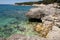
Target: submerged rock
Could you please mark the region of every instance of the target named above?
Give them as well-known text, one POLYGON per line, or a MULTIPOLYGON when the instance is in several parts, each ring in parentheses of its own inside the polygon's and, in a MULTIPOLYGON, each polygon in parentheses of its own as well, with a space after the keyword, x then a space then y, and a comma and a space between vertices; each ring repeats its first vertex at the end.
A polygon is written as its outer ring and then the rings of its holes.
MULTIPOLYGON (((47 34, 47 37, 45 38, 37 36, 28 36, 20 34, 14 34, 7 38, 7 40, 60 40, 60 28, 56 27, 57 26, 53 26, 52 30, 48 32, 50 33, 47 34)), ((45 31, 45 30, 44 29, 44 31, 45 31)))
POLYGON ((19 22, 15 21, 11 21, 13 22, 10 22, 10 24, 17 24, 19 22))
POLYGON ((17 26, 16 28, 22 32, 23 32, 27 29, 18 25, 17 26))
POLYGON ((26 31, 26 28, 20 27, 19 26, 19 30, 23 32, 26 31))
POLYGON ((7 27, 9 25, 4 25, 4 27, 7 27))

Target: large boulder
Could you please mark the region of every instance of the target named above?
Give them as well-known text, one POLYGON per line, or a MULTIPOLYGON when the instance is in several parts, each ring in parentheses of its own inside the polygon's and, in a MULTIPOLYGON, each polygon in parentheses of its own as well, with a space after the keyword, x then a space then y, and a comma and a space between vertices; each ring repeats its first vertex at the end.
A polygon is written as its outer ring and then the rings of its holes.
POLYGON ((53 26, 52 30, 48 33, 47 38, 49 40, 60 40, 60 28, 56 27, 58 26, 53 26))
POLYGON ((15 34, 10 37, 6 39, 9 40, 46 40, 46 39, 41 37, 35 36, 27 36, 19 34, 15 34))
POLYGON ((60 10, 54 7, 58 6, 56 4, 52 4, 44 5, 43 7, 42 3, 38 8, 34 8, 30 9, 31 10, 27 13, 26 14, 27 17, 30 18, 37 18, 38 19, 44 17, 46 15, 51 15, 55 13, 56 13, 60 12, 57 10, 60 10))
POLYGON ((44 16, 43 12, 40 11, 40 8, 32 8, 34 9, 29 9, 31 10, 27 13, 26 14, 27 17, 30 18, 34 18, 38 19, 44 16))
POLYGON ((56 14, 52 15, 46 16, 42 18, 42 22, 48 21, 53 22, 54 22, 54 25, 58 26, 60 29, 60 15, 59 17, 60 14, 56 14))

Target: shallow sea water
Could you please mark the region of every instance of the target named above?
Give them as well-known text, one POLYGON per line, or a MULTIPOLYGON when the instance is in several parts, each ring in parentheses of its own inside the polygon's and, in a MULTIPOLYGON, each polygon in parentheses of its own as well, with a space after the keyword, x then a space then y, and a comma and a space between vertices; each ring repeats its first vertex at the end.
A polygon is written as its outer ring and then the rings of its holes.
POLYGON ((28 18, 25 16, 25 12, 26 14, 29 10, 30 9, 34 7, 30 6, 21 6, 9 5, 4 5, 6 4, 2 5, 1 3, 0 8, 0 37, 8 37, 13 34, 23 34, 29 36, 31 36, 35 35, 35 32, 33 32, 34 30, 33 29, 33 25, 35 25, 35 23, 32 23, 32 24, 28 22, 28 18))

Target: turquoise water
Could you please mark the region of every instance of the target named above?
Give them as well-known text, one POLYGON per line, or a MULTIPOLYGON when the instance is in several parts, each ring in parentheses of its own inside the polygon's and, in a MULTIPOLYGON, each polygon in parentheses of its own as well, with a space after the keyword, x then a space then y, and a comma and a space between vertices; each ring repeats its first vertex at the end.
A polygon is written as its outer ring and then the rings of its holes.
POLYGON ((32 9, 32 6, 19 6, 7 5, 2 5, 1 3, 0 8, 0 26, 2 26, 8 24, 8 22, 13 21, 11 20, 15 21, 16 18, 19 18, 21 20, 25 20, 26 19, 25 14, 26 13, 28 12, 31 7, 32 9))
POLYGON ((28 21, 26 20, 28 20, 26 16, 25 17, 25 12, 26 14, 29 10, 30 9, 34 7, 30 6, 21 6, 9 5, 4 5, 6 4, 2 5, 1 3, 0 8, 0 37, 7 37, 13 34, 17 33, 21 34, 30 35, 30 36, 35 34, 34 33, 32 30, 34 29, 32 29, 32 25, 28 23, 28 21), (21 27, 22 27, 22 28, 21 29, 21 27), (22 31, 22 29, 23 29, 23 30, 22 31), (24 31, 24 29, 25 29, 25 30, 24 31))

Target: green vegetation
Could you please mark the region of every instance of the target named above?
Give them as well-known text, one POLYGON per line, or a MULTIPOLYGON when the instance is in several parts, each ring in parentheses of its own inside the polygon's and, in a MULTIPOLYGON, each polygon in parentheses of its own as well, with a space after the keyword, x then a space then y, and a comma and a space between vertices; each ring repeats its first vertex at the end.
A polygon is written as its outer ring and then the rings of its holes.
POLYGON ((41 4, 42 2, 43 1, 40 1, 36 2, 28 2, 18 3, 14 3, 18 5, 24 5, 22 4, 26 5, 30 5, 37 4, 41 4))
POLYGON ((48 4, 58 2, 56 3, 60 3, 60 0, 43 0, 44 3, 48 4))
POLYGON ((47 4, 56 2, 58 0, 43 0, 45 4, 46 2, 47 4))
POLYGON ((54 2, 59 3, 60 3, 60 0, 42 0, 44 1, 32 2, 28 2, 18 3, 14 3, 18 5, 24 5, 22 4, 27 5, 39 4, 44 3, 45 4, 56 3, 54 2))

